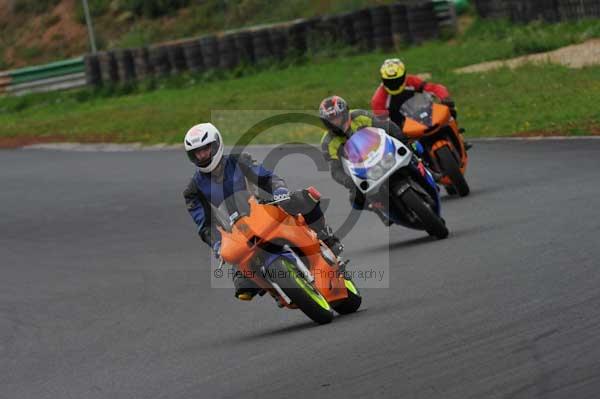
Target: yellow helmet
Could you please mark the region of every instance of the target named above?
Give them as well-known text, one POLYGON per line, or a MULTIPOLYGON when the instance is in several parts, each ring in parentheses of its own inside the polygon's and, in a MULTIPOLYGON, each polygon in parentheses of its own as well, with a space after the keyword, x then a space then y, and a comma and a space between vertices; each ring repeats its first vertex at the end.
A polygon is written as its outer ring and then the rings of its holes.
POLYGON ((387 92, 392 95, 396 95, 400 93, 404 90, 406 83, 406 70, 404 65, 397 57, 392 59, 386 59, 380 69, 381 79, 384 87, 387 92))

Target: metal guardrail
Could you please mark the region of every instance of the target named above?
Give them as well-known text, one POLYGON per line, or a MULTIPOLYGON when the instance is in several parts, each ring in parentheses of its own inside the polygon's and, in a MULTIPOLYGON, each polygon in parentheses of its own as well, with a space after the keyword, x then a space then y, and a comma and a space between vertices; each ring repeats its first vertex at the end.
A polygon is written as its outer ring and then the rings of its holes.
POLYGON ((7 71, 0 73, 0 94, 4 93, 16 95, 21 95, 34 92, 45 92, 57 90, 81 87, 86 85, 85 72, 83 57, 79 57, 73 59, 46 64, 7 71))

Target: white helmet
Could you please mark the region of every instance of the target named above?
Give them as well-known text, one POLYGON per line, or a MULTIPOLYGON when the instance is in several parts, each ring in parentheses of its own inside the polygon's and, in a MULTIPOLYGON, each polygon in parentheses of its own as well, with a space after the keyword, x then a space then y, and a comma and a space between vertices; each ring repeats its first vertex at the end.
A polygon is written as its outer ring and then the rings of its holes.
POLYGON ((203 123, 194 126, 186 133, 184 141, 185 149, 189 159, 197 166, 202 173, 209 173, 215 169, 223 157, 223 146, 221 134, 217 128, 211 123, 203 123), (195 157, 195 151, 200 148, 211 145, 211 156, 202 162, 195 157))

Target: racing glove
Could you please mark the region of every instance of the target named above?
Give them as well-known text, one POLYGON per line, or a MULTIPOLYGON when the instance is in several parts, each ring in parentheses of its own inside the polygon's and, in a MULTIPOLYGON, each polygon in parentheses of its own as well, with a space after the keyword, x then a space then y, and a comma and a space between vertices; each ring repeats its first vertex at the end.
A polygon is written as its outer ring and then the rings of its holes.
POLYGON ((452 116, 455 120, 457 115, 455 102, 449 97, 445 99, 441 101, 441 104, 445 105, 450 108, 449 109, 452 116))
POLYGON ((215 258, 220 259, 221 255, 220 253, 221 249, 221 241, 217 241, 213 244, 212 248, 215 256, 215 258))

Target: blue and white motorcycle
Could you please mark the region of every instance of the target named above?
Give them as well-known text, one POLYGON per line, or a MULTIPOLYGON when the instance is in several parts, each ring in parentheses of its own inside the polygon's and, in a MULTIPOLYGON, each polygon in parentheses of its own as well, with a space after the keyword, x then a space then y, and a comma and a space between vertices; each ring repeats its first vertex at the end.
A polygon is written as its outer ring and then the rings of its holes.
POLYGON ((380 202, 384 205, 381 211, 391 222, 413 229, 425 230, 430 235, 442 239, 447 237, 449 233, 444 220, 441 216, 441 207, 437 186, 431 174, 419 159, 414 156, 410 149, 398 140, 390 136, 382 129, 367 127, 356 132, 348 139, 344 146, 342 161, 346 174, 351 177, 355 185, 366 197, 368 202, 380 202))

